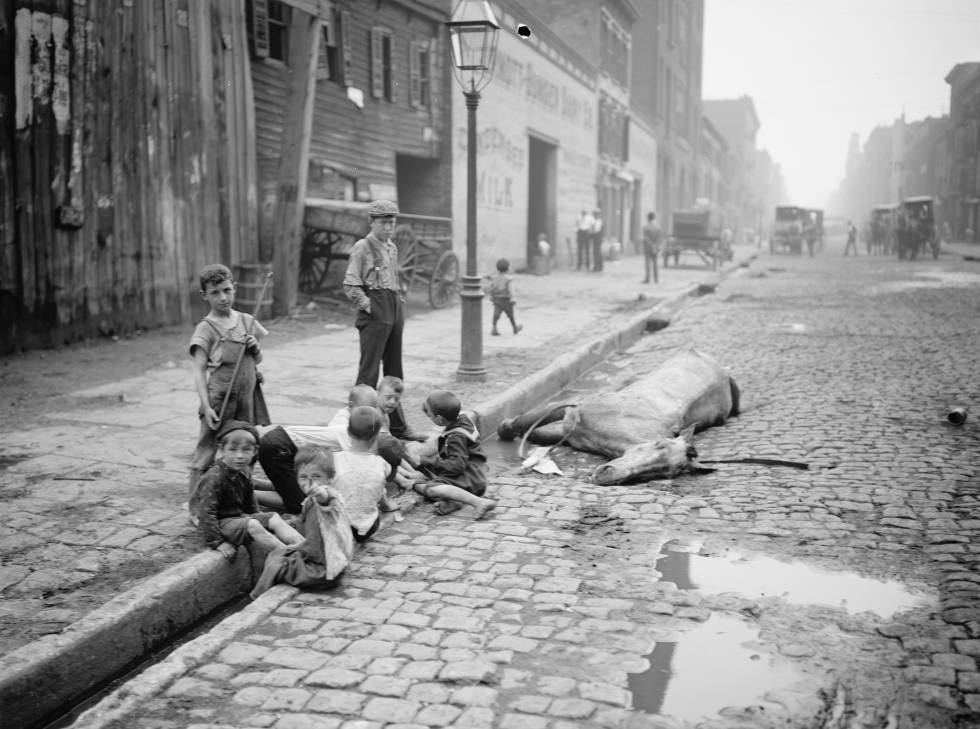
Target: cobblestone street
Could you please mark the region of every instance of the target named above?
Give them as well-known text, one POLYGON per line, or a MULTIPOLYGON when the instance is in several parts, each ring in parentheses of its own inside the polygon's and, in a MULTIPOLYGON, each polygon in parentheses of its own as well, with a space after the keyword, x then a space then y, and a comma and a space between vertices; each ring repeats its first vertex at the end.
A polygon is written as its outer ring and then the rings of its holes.
POLYGON ((809 471, 749 464, 721 464, 714 473, 638 485, 597 487, 584 480, 597 459, 560 448, 555 455, 566 476, 520 475, 513 455, 494 487, 502 507, 488 523, 433 515, 427 506, 387 528, 359 552, 341 587, 328 593, 302 593, 280 586, 121 688, 77 721, 77 727, 304 727, 358 729, 450 726, 558 729, 577 727, 892 727, 980 727, 980 526, 976 418, 957 428, 944 421, 949 405, 974 406, 978 399, 976 313, 980 308, 980 266, 951 257, 910 264, 882 258, 839 259, 830 249, 818 259, 765 256, 683 310, 666 330, 650 335, 588 377, 587 386, 615 387, 664 360, 675 349, 695 345, 727 366, 742 389, 742 416, 695 439, 702 460, 765 457, 809 463, 809 471), (913 601, 865 610, 855 590, 842 602, 829 594, 815 604, 779 597, 800 583, 753 594, 749 583, 715 591, 690 587, 665 568, 680 555, 687 561, 720 561, 735 575, 746 560, 723 563, 734 554, 864 579, 866 597, 885 598, 886 587, 899 585, 913 601), (658 647, 677 646, 672 674, 653 709, 639 700, 658 647), (707 651, 686 675, 681 659, 685 644, 712 625, 707 651), (766 676, 754 687, 739 681, 760 665, 766 676), (694 695, 693 705, 677 696, 683 686, 694 695), (745 633, 730 649, 724 636, 745 633))

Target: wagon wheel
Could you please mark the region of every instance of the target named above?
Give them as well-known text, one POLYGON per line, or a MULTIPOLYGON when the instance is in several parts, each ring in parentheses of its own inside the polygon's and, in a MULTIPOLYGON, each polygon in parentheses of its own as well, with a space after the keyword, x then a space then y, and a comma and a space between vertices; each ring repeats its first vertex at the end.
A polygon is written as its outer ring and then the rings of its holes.
POLYGON ((433 268, 429 285, 429 300, 432 307, 437 309, 444 308, 452 302, 461 289, 459 260, 453 251, 445 251, 437 260, 433 268))
POLYGON ((419 263, 418 241, 411 226, 407 224, 403 224, 396 227, 393 238, 398 250, 398 272, 399 286, 403 294, 407 294, 412 287, 414 283, 419 263))
POLYGON ((323 253, 323 244, 329 242, 330 232, 307 228, 304 232, 300 250, 299 277, 298 285, 301 292, 311 295, 317 293, 320 289, 329 269, 329 257, 323 253))

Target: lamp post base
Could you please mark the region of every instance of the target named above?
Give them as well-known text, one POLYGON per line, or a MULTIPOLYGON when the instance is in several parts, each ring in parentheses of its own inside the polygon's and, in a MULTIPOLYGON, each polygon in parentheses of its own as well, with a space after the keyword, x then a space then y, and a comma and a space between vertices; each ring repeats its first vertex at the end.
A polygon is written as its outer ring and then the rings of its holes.
POLYGON ((461 305, 461 359, 457 374, 458 379, 473 380, 485 380, 487 371, 483 364, 482 347, 482 301, 484 294, 480 276, 462 276, 461 305))

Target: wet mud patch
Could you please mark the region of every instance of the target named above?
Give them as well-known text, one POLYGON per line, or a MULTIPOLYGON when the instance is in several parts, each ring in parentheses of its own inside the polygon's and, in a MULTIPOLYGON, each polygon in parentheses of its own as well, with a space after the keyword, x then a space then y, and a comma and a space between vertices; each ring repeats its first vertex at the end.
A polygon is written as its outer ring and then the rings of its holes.
POLYGON ((865 577, 855 572, 822 568, 800 560, 784 561, 760 554, 744 555, 734 549, 706 555, 690 544, 668 541, 663 548, 663 554, 656 562, 656 570, 662 581, 675 583, 679 589, 695 589, 708 594, 735 593, 751 599, 776 598, 791 604, 807 606, 812 605, 841 609, 851 614, 870 612, 885 620, 899 613, 932 607, 935 601, 931 595, 910 588, 899 581, 865 577))
POLYGON ((625 533, 629 532, 624 519, 614 516, 609 513, 608 507, 601 503, 585 505, 582 510, 578 520, 572 523, 569 528, 573 533, 580 534, 590 533, 597 534, 604 532, 625 533))
POLYGON ((805 677, 791 662, 760 650, 759 628, 747 621, 730 615, 713 614, 707 621, 656 643, 652 651, 643 657, 650 666, 642 672, 628 674, 628 686, 633 698, 633 708, 654 714, 663 714, 689 721, 706 720, 717 714, 725 715, 773 712, 783 707, 776 701, 766 701, 765 697, 802 681, 805 677))

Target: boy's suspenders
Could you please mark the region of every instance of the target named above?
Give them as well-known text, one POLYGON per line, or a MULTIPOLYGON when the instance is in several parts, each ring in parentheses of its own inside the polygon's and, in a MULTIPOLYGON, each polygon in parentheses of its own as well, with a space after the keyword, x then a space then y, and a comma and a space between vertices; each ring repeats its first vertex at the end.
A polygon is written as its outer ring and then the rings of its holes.
MULTIPOLYGON (((381 288, 381 269, 384 262, 380 256, 371 238, 369 236, 365 238, 372 258, 373 265, 369 272, 374 272, 375 278, 375 283, 376 287, 381 288)), ((365 283, 364 289, 368 290, 370 287, 365 283)))

